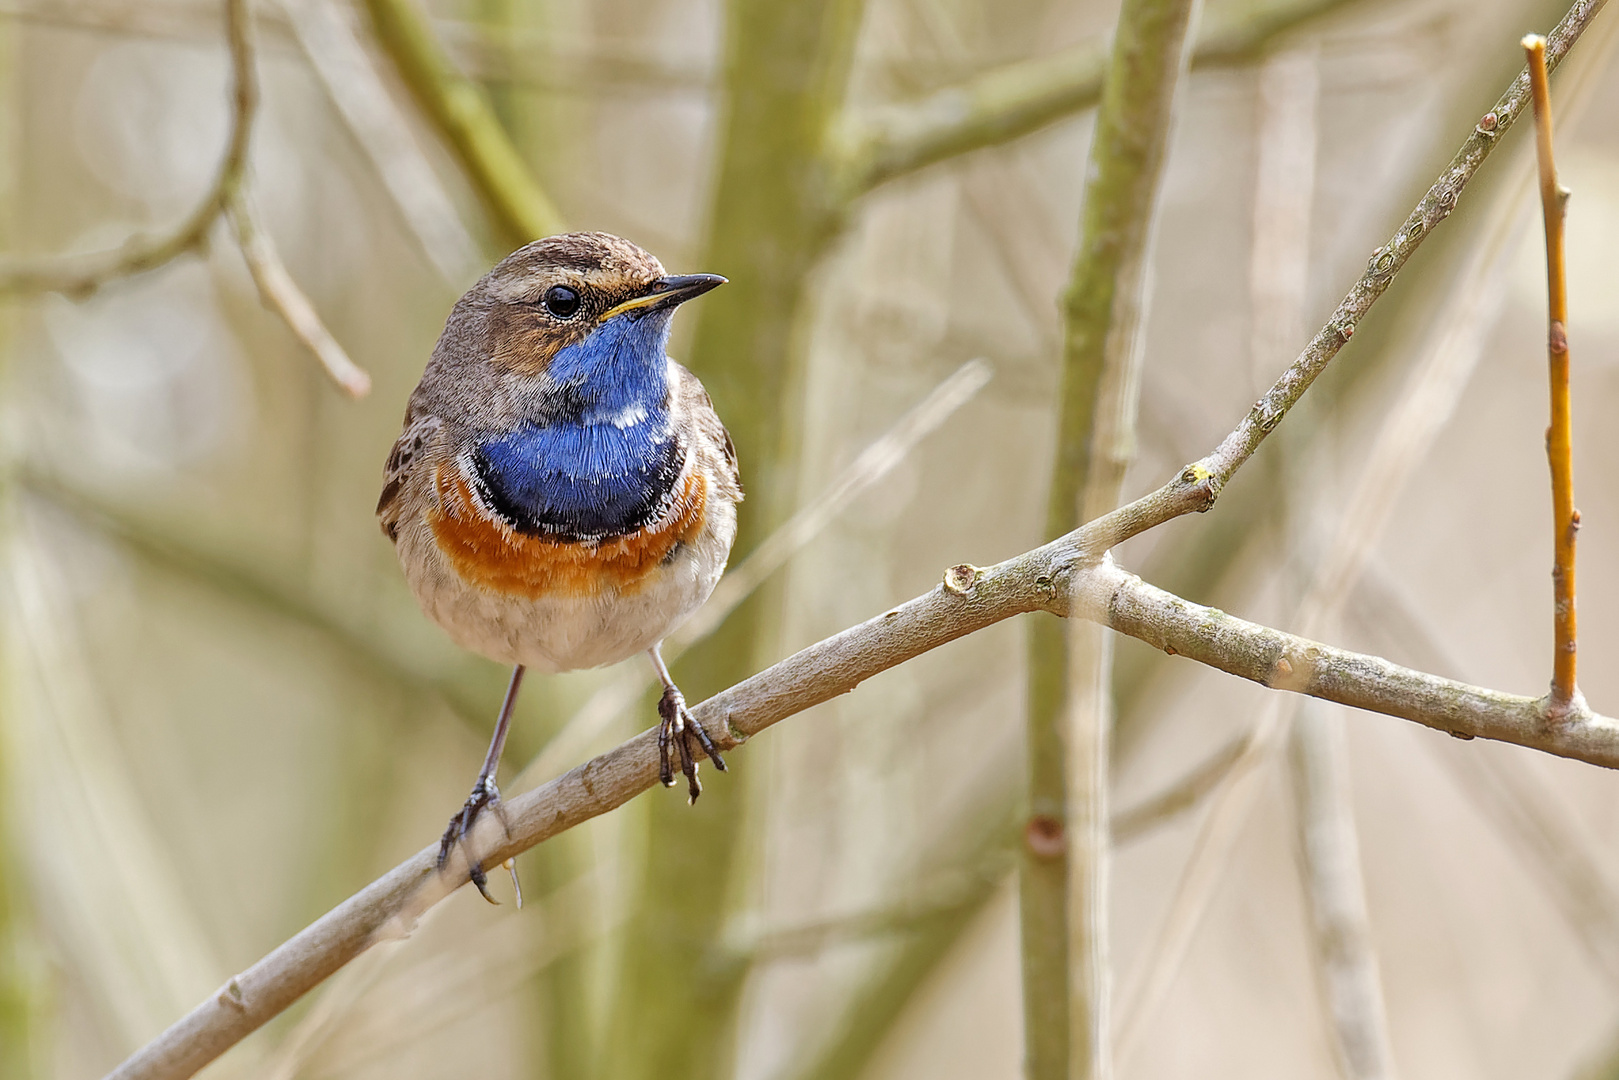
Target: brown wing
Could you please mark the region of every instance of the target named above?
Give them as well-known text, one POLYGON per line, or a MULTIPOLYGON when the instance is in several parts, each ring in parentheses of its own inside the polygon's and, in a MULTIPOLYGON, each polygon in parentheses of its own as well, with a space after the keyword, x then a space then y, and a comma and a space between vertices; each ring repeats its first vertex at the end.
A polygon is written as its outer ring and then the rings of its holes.
POLYGON ((400 498, 413 466, 422 459, 422 452, 443 425, 438 417, 429 415, 412 418, 407 415, 407 425, 391 450, 385 466, 384 484, 376 510, 381 528, 390 540, 396 540, 399 522, 402 511, 400 498))
POLYGON ((677 375, 676 395, 681 405, 693 421, 705 450, 714 456, 720 478, 729 488, 728 494, 737 502, 744 498, 734 441, 715 411, 710 397, 696 376, 679 364, 673 364, 677 375))

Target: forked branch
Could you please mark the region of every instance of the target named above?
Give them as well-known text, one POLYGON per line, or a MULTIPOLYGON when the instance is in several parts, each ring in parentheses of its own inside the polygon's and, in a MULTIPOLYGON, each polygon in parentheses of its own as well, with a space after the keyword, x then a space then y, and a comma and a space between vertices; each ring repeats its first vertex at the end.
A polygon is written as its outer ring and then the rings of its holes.
MULTIPOLYGON (((1255 682, 1412 720, 1464 738, 1496 739, 1619 769, 1619 722, 1588 713, 1561 724, 1548 724, 1538 700, 1475 687, 1269 629, 1165 594, 1111 564, 1083 557, 1106 539, 1107 529, 1094 525, 990 568, 955 567, 929 592, 802 651, 701 704, 693 712, 722 749, 731 749, 779 721, 846 692, 884 670, 1014 615, 1040 610, 1083 617, 1255 682)), ((446 875, 435 873, 436 842, 380 878, 242 973, 113 1072, 120 1079, 174 1080, 194 1073, 378 941, 406 934, 420 915, 466 881, 465 863, 458 857, 446 875)), ((657 733, 649 730, 557 778, 507 801, 509 834, 494 820, 485 821, 472 840, 487 864, 497 863, 624 803, 658 781, 657 733)))

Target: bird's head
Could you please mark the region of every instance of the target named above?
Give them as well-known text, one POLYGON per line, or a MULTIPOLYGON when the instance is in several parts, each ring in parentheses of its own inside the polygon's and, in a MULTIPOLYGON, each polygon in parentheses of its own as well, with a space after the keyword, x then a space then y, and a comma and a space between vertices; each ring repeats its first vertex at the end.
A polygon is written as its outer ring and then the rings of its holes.
POLYGON ((625 374, 627 365, 662 364, 672 312, 677 305, 725 283, 725 278, 708 274, 669 276, 656 258, 631 242, 607 233, 567 233, 534 241, 505 258, 471 290, 463 302, 481 311, 486 334, 484 354, 500 372, 545 377, 567 385, 625 374))

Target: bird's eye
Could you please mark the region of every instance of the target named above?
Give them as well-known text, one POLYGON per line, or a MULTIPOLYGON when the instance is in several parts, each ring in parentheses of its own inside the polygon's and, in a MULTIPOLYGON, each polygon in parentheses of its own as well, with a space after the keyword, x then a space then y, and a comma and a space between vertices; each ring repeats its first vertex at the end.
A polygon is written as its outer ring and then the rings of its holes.
POLYGON ((563 319, 570 318, 578 312, 581 302, 579 295, 574 289, 561 285, 555 285, 546 290, 543 296, 543 304, 547 311, 556 318, 563 319))

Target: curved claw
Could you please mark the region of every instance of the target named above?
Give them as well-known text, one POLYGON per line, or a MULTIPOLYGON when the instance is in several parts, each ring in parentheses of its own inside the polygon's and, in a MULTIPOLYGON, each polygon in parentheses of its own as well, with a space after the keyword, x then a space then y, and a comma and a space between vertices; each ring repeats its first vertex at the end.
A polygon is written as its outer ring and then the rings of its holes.
MULTIPOLYGON (((479 815, 486 810, 496 813, 509 838, 510 834, 509 823, 496 785, 492 777, 480 777, 461 810, 452 817, 442 838, 437 859, 437 869, 443 872, 451 851, 458 845, 466 848, 469 878, 486 901, 496 905, 500 904, 488 890, 487 877, 480 860, 466 844, 479 815)), ((521 907, 521 891, 514 864, 508 861, 507 866, 511 873, 518 898, 518 906, 521 907)))
POLYGON ((680 691, 672 683, 667 685, 658 706, 661 721, 658 736, 658 745, 660 757, 660 779, 664 786, 672 786, 674 782, 670 753, 670 743, 674 745, 680 761, 681 771, 688 783, 689 802, 694 803, 703 790, 698 777, 698 764, 690 743, 693 737, 719 771, 727 771, 726 765, 712 740, 690 712, 680 691))

